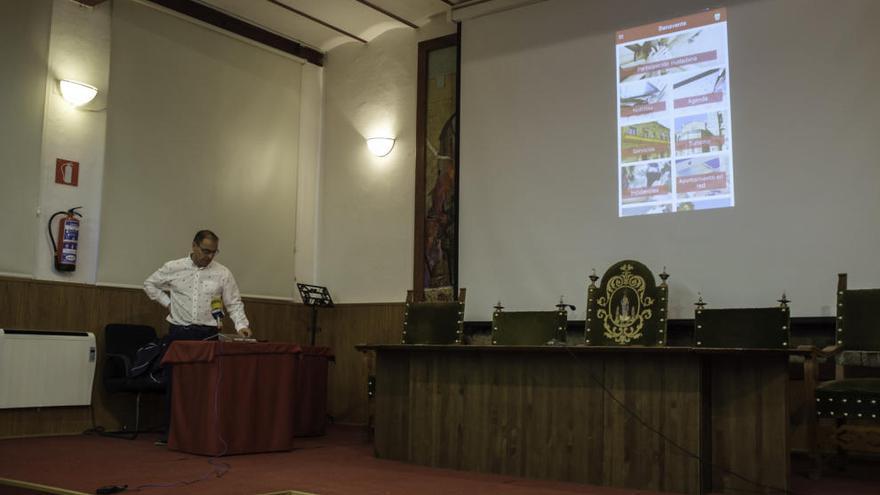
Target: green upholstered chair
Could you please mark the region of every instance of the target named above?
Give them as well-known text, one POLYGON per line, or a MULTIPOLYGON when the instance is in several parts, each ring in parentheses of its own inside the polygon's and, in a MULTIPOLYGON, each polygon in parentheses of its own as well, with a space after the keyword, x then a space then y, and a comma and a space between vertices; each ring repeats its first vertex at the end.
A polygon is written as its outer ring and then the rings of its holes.
POLYGON ((835 380, 822 383, 816 388, 816 409, 818 418, 834 418, 836 427, 831 441, 839 451, 863 451, 880 454, 880 289, 847 290, 847 274, 839 274, 837 297, 836 343, 840 350, 836 357, 836 373, 835 380), (859 370, 861 377, 848 376, 859 370))
POLYGON ((762 308, 710 309, 705 308, 701 297, 695 312, 695 327, 694 331, 696 347, 713 348, 776 349, 787 349, 790 344, 790 311, 784 294, 779 306, 762 308))
POLYGON ((656 285, 653 273, 642 263, 632 260, 624 260, 614 264, 605 272, 598 287, 594 284, 598 278, 595 274, 590 276, 591 282, 588 288, 585 327, 585 344, 592 346, 628 346, 632 345, 653 346, 666 345, 666 337, 668 296, 667 275, 665 271, 659 276, 662 280, 660 286, 656 285))
POLYGON ((497 345, 533 345, 559 344, 565 341, 567 322, 567 312, 564 304, 560 304, 555 311, 511 311, 505 312, 499 303, 494 309, 492 327, 492 344, 497 345))
POLYGON ((416 301, 416 295, 414 291, 408 291, 401 343, 406 344, 460 344, 463 332, 463 320, 466 289, 460 289, 457 300, 436 302, 429 302, 422 300, 416 301))

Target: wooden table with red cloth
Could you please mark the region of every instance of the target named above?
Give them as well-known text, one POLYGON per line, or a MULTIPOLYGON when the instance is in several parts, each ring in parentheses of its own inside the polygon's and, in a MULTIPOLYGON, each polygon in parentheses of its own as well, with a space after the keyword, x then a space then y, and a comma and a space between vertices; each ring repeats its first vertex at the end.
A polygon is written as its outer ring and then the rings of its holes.
POLYGON ((329 347, 302 345, 300 365, 297 375, 295 433, 297 437, 316 436, 325 435, 327 420, 328 379, 329 361, 336 361, 332 351, 329 347))
POLYGON ((173 365, 171 426, 168 446, 172 449, 202 455, 224 455, 291 450, 295 432, 297 379, 302 351, 299 345, 287 343, 255 343, 233 342, 175 341, 170 346, 161 363, 173 365))

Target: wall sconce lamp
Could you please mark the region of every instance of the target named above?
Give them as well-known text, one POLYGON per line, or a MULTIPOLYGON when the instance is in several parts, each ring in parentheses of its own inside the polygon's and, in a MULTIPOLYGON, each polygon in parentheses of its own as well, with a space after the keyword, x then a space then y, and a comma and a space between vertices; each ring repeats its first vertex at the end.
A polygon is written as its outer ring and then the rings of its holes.
POLYGON ((374 137, 366 139, 367 146, 371 152, 373 154, 378 157, 383 157, 389 154, 393 149, 396 139, 388 137, 374 137))
POLYGON ((79 82, 70 80, 60 80, 59 85, 62 97, 66 101, 74 107, 78 107, 87 104, 96 97, 98 90, 93 86, 79 82))

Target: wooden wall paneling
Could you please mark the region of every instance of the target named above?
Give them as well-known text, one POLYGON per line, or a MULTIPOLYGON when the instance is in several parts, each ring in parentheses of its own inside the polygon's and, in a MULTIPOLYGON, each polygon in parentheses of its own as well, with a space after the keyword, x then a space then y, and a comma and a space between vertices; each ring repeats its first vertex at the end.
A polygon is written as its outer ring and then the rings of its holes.
POLYGON ((64 435, 77 434, 91 427, 91 412, 89 407, 66 407, 29 408, 9 409, 0 409, 0 438, 64 435))
POLYGON ((489 364, 475 392, 485 396, 485 417, 478 416, 473 420, 487 430, 487 434, 482 437, 485 443, 480 449, 482 459, 478 465, 486 466, 488 472, 501 473, 505 471, 507 463, 507 455, 509 447, 506 443, 508 424, 507 411, 506 413, 511 378, 508 374, 509 363, 505 363, 496 356, 487 356, 489 364))
MULTIPOLYGON (((604 392, 595 382, 603 378, 604 363, 601 357, 594 359, 583 356, 549 354, 540 357, 539 361, 529 366, 518 365, 524 386, 521 391, 519 403, 510 405, 522 413, 522 437, 520 441, 519 471, 526 477, 544 479, 561 479, 588 483, 602 480, 604 434, 603 414, 604 392)), ((522 356, 511 354, 512 365, 522 360, 522 356)))
POLYGON ((712 364, 712 459, 717 468, 713 470, 712 486, 716 493, 741 493, 745 491, 761 493, 776 493, 789 490, 789 421, 787 396, 788 374, 788 361, 786 356, 757 357, 727 356, 714 356, 712 364), (779 400, 785 400, 786 408, 778 407, 779 400), (755 481, 757 485, 739 478, 755 481))
POLYGON ((484 450, 484 455, 489 457, 486 461, 491 472, 511 474, 510 459, 511 450, 515 448, 510 441, 512 424, 510 411, 512 398, 512 390, 517 377, 515 369, 511 369, 514 363, 509 356, 491 356, 492 366, 486 378, 485 386, 481 392, 488 395, 488 421, 483 422, 484 426, 490 429, 490 433, 486 436, 487 446, 484 450))
POLYGON ((420 353, 416 356, 411 355, 409 366, 410 387, 409 400, 410 414, 409 419, 409 446, 407 460, 420 464, 434 467, 438 467, 437 456, 439 449, 447 448, 447 445, 438 443, 435 435, 438 429, 437 421, 440 414, 437 390, 439 385, 435 379, 435 375, 438 366, 436 353, 420 353))
POLYGON ((683 448, 698 455, 700 451, 699 386, 699 359, 693 356, 674 356, 646 355, 638 359, 621 359, 615 356, 607 357, 605 363, 606 387, 624 406, 610 399, 605 401, 605 431, 604 485, 684 493, 699 493, 699 462, 665 441, 655 432, 650 430, 636 420, 633 414, 683 448))
POLYGON ((436 388, 432 392, 432 398, 431 402, 434 406, 433 423, 431 430, 431 441, 439 443, 443 448, 437 450, 437 454, 433 462, 438 465, 454 466, 458 470, 461 460, 461 448, 466 423, 469 419, 464 416, 464 389, 463 384, 467 373, 472 372, 473 367, 465 366, 465 362, 462 356, 450 356, 451 360, 446 367, 437 361, 444 358, 439 355, 432 355, 430 361, 435 378, 434 382, 436 388))
MULTIPOLYGON (((108 323, 146 324, 154 327, 160 336, 168 333, 167 310, 147 297, 143 290, 136 288, 99 287, 96 302, 98 321, 95 330, 98 339, 99 357, 98 380, 103 369, 103 329, 108 323)), ((291 302, 250 298, 243 298, 246 313, 255 332, 255 337, 261 339, 304 343, 305 332, 298 320, 298 306, 291 302)), ((96 422, 110 429, 118 429, 124 424, 133 425, 134 403, 134 394, 110 394, 105 391, 101 382, 96 380, 94 403, 96 422)), ((141 401, 141 428, 160 427, 165 400, 158 394, 143 394, 141 401)), ((228 316, 224 320, 224 333, 234 333, 234 324, 228 316)))
MULTIPOLYGON (((491 389, 498 385, 500 371, 491 357, 481 353, 476 358, 476 362, 467 370, 463 370, 463 378, 460 385, 464 391, 463 403, 464 407, 462 412, 464 426, 462 451, 463 455, 461 462, 456 468, 484 472, 489 472, 496 468, 492 465, 496 460, 489 445, 497 428, 498 416, 498 407, 492 401, 491 389)), ((457 362, 457 366, 464 368, 464 364, 457 362)))
MULTIPOLYGON (((94 287, 78 284, 63 284, 25 279, 1 278, 0 283, 0 302, 0 327, 9 328, 43 330, 94 331, 94 287)), ((12 437, 37 435, 78 433, 92 426, 90 407, 0 409, 0 437, 12 437)))
MULTIPOLYGON (((0 277, 0 328, 91 331, 95 334, 98 353, 94 382, 92 407, 35 408, 0 410, 0 438, 4 437, 55 434, 75 434, 93 426, 92 418, 94 413, 94 424, 112 430, 120 428, 122 424, 133 425, 134 394, 109 394, 103 389, 102 374, 104 359, 104 327, 111 323, 151 324, 160 336, 167 333, 167 310, 150 300, 140 288, 122 288, 0 277)), ((245 307, 259 338, 306 343, 306 308, 293 302, 245 298, 245 307)), ((147 393, 141 399, 141 427, 158 426, 163 406, 162 396, 147 393)), ((232 323, 227 321, 226 331, 233 331, 232 323)))
POLYGON ((319 310, 318 325, 321 330, 317 335, 316 345, 332 347, 336 355, 336 361, 329 366, 328 412, 337 423, 366 425, 367 421, 367 370, 363 355, 354 349, 355 344, 372 343, 399 343, 403 327, 404 303, 361 304, 346 304, 319 310))
POLYGON ((139 324, 153 326, 159 335, 164 335, 167 331, 168 324, 166 320, 167 310, 157 303, 149 299, 141 289, 132 288, 96 287, 97 296, 94 302, 97 315, 97 330, 102 331, 102 336, 100 340, 103 345, 103 330, 105 326, 112 323, 139 324))
POLYGON ((0 278, 0 307, 0 327, 5 328, 22 328, 25 320, 25 314, 28 310, 26 287, 33 282, 25 280, 17 279, 0 278))
POLYGON ((78 288, 60 285, 51 285, 43 283, 32 283, 25 287, 25 296, 28 303, 22 316, 28 324, 25 328, 29 329, 50 330, 86 330, 88 313, 85 308, 90 308, 90 297, 94 292, 89 289, 77 290, 78 288), (80 316, 80 321, 75 320, 76 316, 80 316))
POLYGON ((387 459, 398 460, 404 460, 410 457, 410 448, 409 433, 412 428, 410 420, 410 362, 413 357, 402 353, 400 354, 384 356, 382 365, 376 369, 376 405, 375 426, 376 432, 374 446, 376 456, 387 459))
POLYGON ((658 401, 660 421, 657 429, 665 435, 671 438, 674 443, 658 438, 660 455, 659 470, 661 477, 661 491, 680 491, 686 493, 699 493, 701 479, 699 458, 702 453, 700 446, 701 431, 703 426, 703 409, 694 406, 701 404, 701 394, 702 378, 700 374, 700 358, 682 359, 663 355, 656 365, 661 367, 659 373, 655 370, 660 376, 660 386, 664 393, 663 397, 658 401), (678 431, 683 433, 676 437, 669 433, 678 431))
MULTIPOLYGON (((153 327, 159 336, 167 333, 167 311, 160 305, 149 299, 141 288, 95 287, 95 296, 92 308, 95 315, 95 325, 92 330, 96 336, 98 355, 95 383, 93 390, 93 406, 96 424, 112 431, 120 429, 124 424, 132 428, 135 423, 135 395, 128 393, 109 394, 103 386, 103 373, 105 358, 104 330, 107 325, 115 323, 148 325, 153 327)), ((161 426, 164 403, 161 394, 143 394, 141 399, 140 426, 141 430, 157 428, 161 426)))
POLYGON ((91 307, 94 296, 94 287, 77 284, 61 284, 50 282, 21 279, 0 279, 0 285, 4 286, 4 300, 8 301, 0 311, 0 326, 7 328, 15 328, 45 330, 76 330, 83 331, 90 330, 93 326, 91 307))
POLYGON ((449 445, 441 462, 456 469, 467 470, 480 470, 479 466, 486 463, 485 438, 489 430, 485 425, 488 406, 488 395, 482 392, 487 382, 486 376, 493 371, 490 361, 481 354, 473 356, 473 361, 468 361, 466 356, 454 356, 449 369, 454 374, 449 377, 447 386, 454 399, 448 412, 457 416, 454 429, 447 440, 449 445))
MULTIPOLYGON (((249 320, 255 338, 262 340, 297 343, 302 345, 310 342, 308 331, 308 318, 307 313, 309 309, 301 304, 296 304, 290 301, 249 298, 244 298, 245 311, 249 320)), ((224 333, 231 333, 235 331, 234 324, 228 316, 224 320, 224 333)))
POLYGON ((502 385, 500 389, 503 393, 504 399, 500 402, 503 406, 501 417, 503 428, 502 447, 506 453, 503 457, 502 472, 507 474, 518 475, 525 472, 527 452, 524 432, 530 413, 526 405, 526 389, 529 385, 528 376, 540 366, 535 367, 528 371, 516 355, 506 355, 502 365, 499 370, 502 385))
MULTIPOLYGON (((523 379, 525 386, 521 394, 523 412, 521 465, 526 477, 544 479, 551 478, 558 465, 554 460, 556 445, 563 431, 561 427, 564 423, 557 424, 556 416, 561 415, 555 406, 553 389, 559 386, 570 389, 570 380, 563 376, 558 376, 562 363, 558 362, 538 367, 533 370, 523 370, 523 379)), ((565 356, 556 356, 557 360, 565 360, 565 356)))
POLYGON ((599 382, 607 380, 606 388, 648 423, 671 436, 671 440, 695 453, 699 451, 699 360, 656 355, 632 365, 636 360, 602 356, 576 357, 560 354, 537 354, 472 351, 413 351, 380 351, 377 369, 376 452, 379 457, 438 467, 500 473, 510 475, 632 487, 636 485, 655 490, 699 493, 699 461, 679 451, 637 422, 618 405, 607 399, 599 382))
POLYGON ((571 377, 570 390, 562 388, 557 391, 556 407, 568 405, 569 414, 561 417, 558 421, 567 423, 568 437, 564 440, 572 454, 568 456, 562 479, 598 485, 604 482, 606 475, 606 468, 604 464, 604 455, 606 442, 604 413, 609 400, 600 384, 607 382, 605 361, 604 357, 571 354, 565 364, 563 371, 565 376, 571 377), (566 398, 570 393, 573 399, 567 403, 566 398))
POLYGON ((24 283, 17 280, 0 277, 0 327, 7 328, 14 327, 17 320, 16 314, 20 311, 24 304, 22 291, 15 289, 24 283))

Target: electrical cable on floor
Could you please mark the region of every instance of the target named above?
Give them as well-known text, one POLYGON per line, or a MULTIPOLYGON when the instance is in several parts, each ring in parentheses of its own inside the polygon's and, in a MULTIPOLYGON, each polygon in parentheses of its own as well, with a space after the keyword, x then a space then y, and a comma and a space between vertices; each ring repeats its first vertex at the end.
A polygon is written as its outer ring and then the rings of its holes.
MULTIPOLYGON (((729 475, 751 485, 766 490, 750 490, 730 488, 725 488, 726 491, 745 493, 764 493, 768 490, 773 492, 782 493, 789 495, 800 495, 792 491, 769 485, 764 484, 741 475, 725 467, 712 463, 707 463, 699 454, 695 453, 680 445, 656 428, 652 426, 634 411, 626 405, 619 399, 606 387, 604 383, 591 373, 587 372, 588 377, 602 389, 607 396, 646 429, 655 434, 665 442, 681 452, 687 457, 697 460, 701 466, 705 465, 729 475)), ((576 361, 580 359, 576 354, 569 349, 567 349, 568 354, 576 361)))
MULTIPOLYGON (((128 489, 128 485, 102 487, 98 490, 107 489, 116 491, 107 491, 102 493, 118 493, 123 491, 138 492, 152 488, 168 488, 180 486, 187 486, 213 478, 221 478, 231 470, 231 466, 228 463, 217 460, 228 452, 228 445, 220 431, 219 408, 219 402, 220 386, 222 379, 222 359, 217 359, 217 366, 218 371, 214 391, 215 389, 213 408, 216 432, 217 437, 223 445, 222 451, 218 454, 209 458, 207 462, 214 468, 211 471, 200 477, 194 479, 171 482, 151 483, 144 484, 128 489)), ((222 355, 222 341, 218 340, 218 355, 222 355)))

